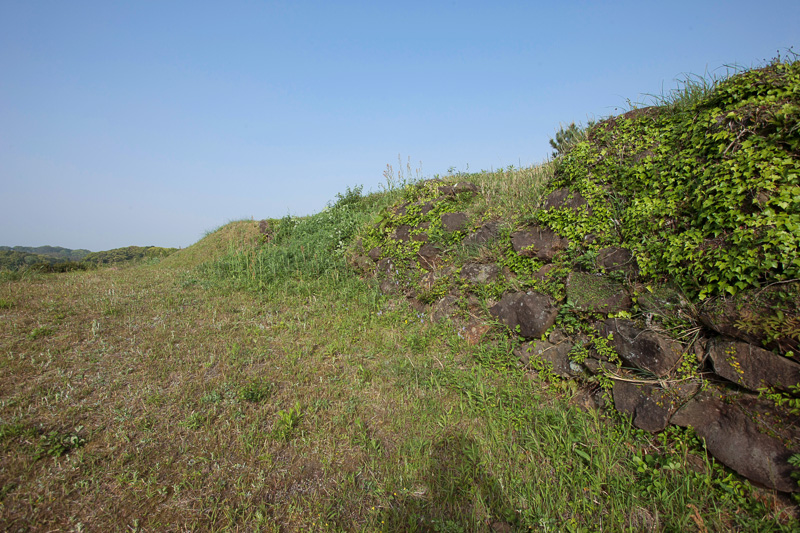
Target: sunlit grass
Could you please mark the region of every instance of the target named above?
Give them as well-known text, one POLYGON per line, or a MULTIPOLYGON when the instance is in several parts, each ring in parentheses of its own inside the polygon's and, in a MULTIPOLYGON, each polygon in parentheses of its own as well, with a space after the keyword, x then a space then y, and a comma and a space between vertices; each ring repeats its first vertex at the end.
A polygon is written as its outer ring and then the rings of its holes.
MULTIPOLYGON (((581 406, 581 392, 567 385, 543 382, 514 362, 511 341, 496 331, 479 346, 469 345, 450 322, 434 323, 401 300, 388 299, 368 280, 360 280, 348 267, 332 229, 350 232, 367 222, 388 200, 371 196, 362 208, 334 209, 296 224, 283 243, 261 243, 255 222, 238 222, 210 234, 204 241, 157 264, 16 279, 0 283, 0 328, 0 526, 3 530, 276 531, 561 531, 734 530, 781 529, 780 506, 752 499, 751 489, 708 462, 689 433, 672 432, 660 440, 631 429, 627 423, 581 406)), ((473 175, 487 193, 483 210, 505 216, 538 202, 545 169, 523 169, 473 175)))

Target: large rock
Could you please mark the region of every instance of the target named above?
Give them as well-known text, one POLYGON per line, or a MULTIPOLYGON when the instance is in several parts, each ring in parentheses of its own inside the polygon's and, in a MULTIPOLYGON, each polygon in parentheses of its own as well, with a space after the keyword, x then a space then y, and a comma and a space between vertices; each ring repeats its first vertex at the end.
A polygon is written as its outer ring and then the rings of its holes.
POLYGON ((630 416, 634 425, 639 428, 652 432, 659 432, 666 428, 673 413, 692 395, 699 389, 699 383, 695 382, 679 383, 668 389, 664 389, 659 386, 615 379, 613 386, 613 395, 615 406, 619 411, 630 416))
POLYGON ((563 377, 571 377, 575 375, 574 365, 569 361, 569 353, 573 345, 568 339, 561 342, 555 343, 548 341, 536 340, 530 342, 524 343, 514 350, 514 353, 523 364, 527 365, 531 359, 543 361, 550 364, 554 373, 563 377))
POLYGON ((488 264, 468 263, 463 266, 461 273, 461 278, 470 283, 475 284, 484 284, 492 282, 496 280, 500 273, 500 268, 495 264, 488 264))
POLYGON ((629 275, 634 276, 638 275, 639 268, 635 258, 629 249, 613 246, 601 249, 598 253, 597 265, 609 272, 622 271, 629 275))
POLYGON ((411 237, 410 236, 411 226, 407 225, 400 225, 395 228, 390 236, 391 239, 403 242, 409 241, 411 237))
POLYGON ((703 392, 681 408, 671 417, 670 422, 677 425, 693 427, 697 435, 705 440, 707 450, 719 461, 748 479, 784 492, 798 492, 798 483, 791 476, 794 469, 787 461, 796 451, 788 448, 784 442, 799 442, 795 424, 787 424, 777 430, 785 435, 776 434, 775 429, 762 426, 763 413, 769 412, 769 406, 763 405, 763 400, 754 399, 727 403, 711 392, 703 392))
POLYGON ((632 308, 632 299, 622 285, 605 277, 581 272, 571 272, 567 278, 566 289, 568 301, 572 301, 579 310, 604 313, 614 313, 632 308))
MULTIPOLYGON (((548 210, 554 208, 558 208, 563 207, 572 209, 576 209, 588 204, 587 200, 582 196, 580 192, 574 191, 574 192, 567 188, 561 188, 554 191, 547 196, 544 203, 544 209, 548 210)), ((588 207, 588 214, 591 215, 591 207, 588 207)))
POLYGON ((500 224, 499 222, 489 222, 484 224, 475 231, 469 234, 461 243, 465 245, 473 245, 484 244, 496 239, 499 234, 500 224))
POLYGON ((711 360, 716 374, 743 387, 756 391, 760 388, 771 387, 785 391, 790 391, 797 388, 800 383, 800 365, 786 358, 748 343, 717 340, 711 343, 707 353, 711 360))
POLYGON ((468 182, 459 182, 451 186, 440 186, 438 189, 439 193, 445 196, 454 196, 460 193, 469 192, 476 193, 479 191, 479 187, 476 184, 468 182))
POLYGON ((612 345, 623 360, 636 367, 650 372, 659 377, 664 377, 677 367, 683 353, 683 346, 678 342, 649 330, 642 330, 636 327, 633 321, 622 319, 607 319, 600 327, 605 335, 613 334, 612 345))
POLYGON ((569 245, 569 241, 548 228, 539 226, 531 226, 523 230, 515 232, 511 235, 512 248, 519 254, 525 257, 534 257, 547 262, 551 262, 555 254, 566 249, 569 245))
POLYGON ((700 311, 699 318, 706 326, 724 335, 757 345, 784 352, 800 350, 800 335, 796 335, 800 327, 800 282, 796 281, 790 283, 778 284, 759 289, 748 290, 733 296, 710 299, 705 302, 700 311))
POLYGON ((445 213, 441 215, 441 221, 445 231, 450 232, 465 230, 469 223, 469 218, 467 214, 462 212, 456 212, 454 213, 445 213))
POLYGON ((532 338, 539 337, 554 324, 559 309, 554 306, 553 300, 547 295, 532 291, 505 294, 498 303, 489 309, 490 313, 513 331, 526 338, 532 338))
POLYGON ((428 243, 424 243, 421 247, 417 255, 419 265, 427 270, 434 270, 440 261, 440 250, 434 246, 428 243))
POLYGON ((453 295, 446 295, 437 302, 434 305, 431 312, 431 318, 435 321, 440 321, 455 315, 458 310, 458 306, 459 298, 453 295))

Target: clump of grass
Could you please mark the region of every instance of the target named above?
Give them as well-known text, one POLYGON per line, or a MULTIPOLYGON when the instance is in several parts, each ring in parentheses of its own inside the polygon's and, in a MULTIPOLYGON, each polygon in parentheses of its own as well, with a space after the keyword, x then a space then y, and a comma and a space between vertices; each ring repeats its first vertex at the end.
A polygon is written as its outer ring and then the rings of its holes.
POLYGON ((74 449, 82 447, 86 441, 80 434, 84 427, 78 426, 73 432, 63 433, 56 431, 51 431, 42 435, 36 443, 36 448, 33 456, 38 459, 48 456, 57 458, 67 454, 74 449))
POLYGON ((28 339, 35 340, 39 338, 51 335, 54 331, 53 329, 47 326, 38 326, 33 328, 28 335, 28 339))
POLYGON ((4 298, 0 298, 0 309, 10 309, 14 306, 14 302, 12 300, 4 298))
POLYGON ((267 400, 271 395, 274 389, 274 385, 275 384, 258 379, 249 382, 241 386, 238 391, 238 395, 241 400, 253 403, 257 403, 267 400))
POLYGON ((277 414, 277 419, 273 425, 272 434, 274 438, 285 441, 290 439, 294 431, 299 425, 303 417, 302 408, 299 402, 296 402, 294 406, 287 410, 280 410, 277 414))

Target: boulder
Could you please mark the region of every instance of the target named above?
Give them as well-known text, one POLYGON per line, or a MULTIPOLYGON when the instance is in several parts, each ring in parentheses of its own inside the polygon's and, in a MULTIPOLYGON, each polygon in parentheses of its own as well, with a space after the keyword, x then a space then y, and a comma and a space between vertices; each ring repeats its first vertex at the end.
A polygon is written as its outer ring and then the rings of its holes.
POLYGON ((769 351, 747 343, 722 340, 715 340, 710 343, 708 354, 716 374, 739 385, 754 391, 766 387, 773 387, 780 390, 787 391, 796 390, 800 382, 800 364, 769 351))
POLYGON ((699 389, 699 382, 687 382, 675 384, 671 389, 665 389, 656 385, 631 382, 615 379, 613 386, 613 395, 615 406, 618 411, 631 416, 633 424, 637 427, 652 432, 659 432, 666 428, 673 413, 699 389))
POLYGON ((411 237, 410 236, 411 226, 407 225, 400 225, 395 228, 390 236, 391 239, 403 242, 409 241, 411 237))
POLYGON ((445 196, 454 196, 460 193, 469 192, 476 193, 479 191, 479 187, 476 184, 468 182, 460 182, 450 186, 440 186, 438 189, 440 193, 445 196))
MULTIPOLYGON (((544 205, 544 209, 548 210, 550 209, 563 207, 572 209, 576 209, 588 204, 587 200, 582 196, 580 192, 574 192, 567 188, 559 188, 548 195, 545 200, 544 205)), ((591 215, 591 207, 588 207, 588 214, 591 215)))
POLYGON ((534 278, 542 282, 547 281, 550 277, 550 272, 556 268, 555 265, 549 263, 544 265, 533 274, 534 278))
POLYGON ((539 226, 529 226, 528 228, 512 233, 511 238, 512 248, 519 254, 525 257, 534 257, 547 262, 551 262, 555 254, 566 249, 569 245, 569 241, 548 228, 539 226))
POLYGON ((539 337, 555 323, 558 310, 550 296, 533 291, 525 292, 508 293, 503 296, 500 301, 489 309, 490 313, 513 331, 526 338, 532 338, 539 337))
POLYGON ((454 315, 458 309, 457 303, 458 305, 459 298, 453 295, 447 295, 434 304, 431 313, 431 317, 433 321, 441 321, 454 315))
POLYGON ((569 359, 569 353, 573 345, 566 340, 559 343, 553 343, 549 341, 536 340, 523 344, 514 350, 514 353, 523 364, 527 365, 531 359, 544 361, 550 364, 554 373, 562 377, 571 377, 576 374, 569 359))
POLYGON ((800 335, 796 334, 800 327, 800 282, 796 281, 790 283, 778 284, 759 289, 748 290, 731 297, 722 297, 707 300, 699 311, 699 319, 705 325, 723 335, 785 353, 789 351, 800 351, 800 335))
POLYGON ((461 271, 461 278, 466 281, 473 284, 484 284, 492 282, 496 280, 500 273, 500 268, 495 264, 488 264, 468 263, 464 265, 461 271))
POLYGON ((707 450, 719 461, 748 479, 777 490, 787 492, 798 492, 798 483, 791 476, 794 469, 787 461, 797 450, 790 450, 784 442, 797 442, 796 424, 785 424, 783 431, 795 433, 788 435, 780 435, 760 423, 763 416, 752 415, 770 409, 762 400, 754 398, 748 400, 728 403, 712 392, 702 392, 672 415, 670 422, 676 425, 693 427, 697 435, 705 440, 707 450), (786 426, 793 426, 794 431, 786 426))
POLYGON ((605 277, 581 272, 571 272, 567 278, 566 285, 567 299, 575 304, 578 309, 585 311, 605 313, 614 313, 632 308, 632 300, 622 285, 605 277))
POLYGON ((475 231, 470 234, 461 242, 466 245, 473 245, 484 244, 496 239, 499 234, 500 224, 499 222, 489 222, 484 224, 475 231))
POLYGON ((396 272, 396 266, 395 261, 392 257, 388 257, 378 260, 376 267, 378 272, 388 275, 390 275, 396 272))
POLYGON ((410 233, 412 241, 421 242, 428 242, 429 238, 427 231, 430 226, 430 222, 424 222, 411 229, 410 233))
POLYGON ((440 250, 434 246, 428 243, 424 243, 417 254, 417 256, 420 266, 428 270, 434 270, 440 259, 440 250))
POLYGON ((638 275, 639 268, 636 260, 630 250, 620 247, 613 246, 601 249, 598 254, 597 262, 598 266, 609 272, 622 271, 629 275, 634 276, 638 275))
POLYGON ((612 345, 617 352, 624 361, 640 369, 650 372, 659 377, 663 377, 669 374, 680 362, 683 352, 683 347, 679 342, 649 330, 643 330, 636 327, 633 321, 622 319, 608 319, 601 324, 600 328, 604 335, 613 334, 612 345))
POLYGON ((461 231, 467 228, 469 222, 469 218, 467 214, 462 212, 457 212, 453 213, 445 213, 441 215, 441 221, 445 231, 450 232, 461 231))
POLYGON ((379 288, 382 293, 389 295, 394 295, 400 293, 400 289, 399 282, 393 279, 385 279, 380 283, 379 288))

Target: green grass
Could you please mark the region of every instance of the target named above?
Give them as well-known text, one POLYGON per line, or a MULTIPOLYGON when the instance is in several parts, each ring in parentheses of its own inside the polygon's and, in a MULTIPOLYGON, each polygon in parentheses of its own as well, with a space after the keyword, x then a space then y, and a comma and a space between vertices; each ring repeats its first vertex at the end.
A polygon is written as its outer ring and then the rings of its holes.
MULTIPOLYGON (((513 343, 498 330, 479 345, 468 344, 456 323, 433 323, 403 301, 382 296, 372 281, 359 279, 347 265, 346 244, 397 195, 342 195, 327 211, 310 217, 283 219, 273 242, 260 243, 254 222, 238 222, 210 234, 201 242, 156 264, 14 279, 0 283, 0 300, 10 301, 0 325, 0 529, 64 530, 345 531, 491 531, 503 527, 523 531, 792 530, 786 506, 776 494, 749 486, 709 460, 691 433, 673 430, 658 438, 635 430, 615 416, 584 408, 586 393, 564 383, 549 383, 517 365, 511 354, 513 343), (46 337, 37 333, 41 324, 50 324, 46 337)), ((477 210, 498 215, 531 209, 547 167, 471 174, 490 193, 477 210)))

